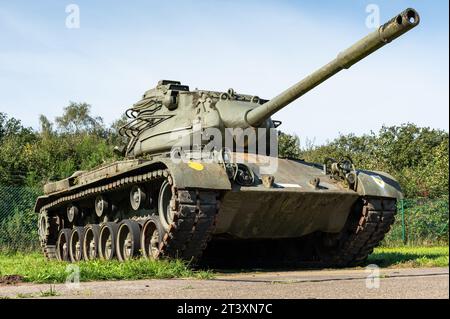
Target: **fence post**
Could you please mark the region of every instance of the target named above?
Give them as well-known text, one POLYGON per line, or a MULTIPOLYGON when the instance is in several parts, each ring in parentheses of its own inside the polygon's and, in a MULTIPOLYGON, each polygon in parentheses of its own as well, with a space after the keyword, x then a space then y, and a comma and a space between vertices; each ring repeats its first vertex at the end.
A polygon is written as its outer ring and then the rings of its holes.
POLYGON ((402 240, 405 245, 406 245, 407 242, 406 237, 405 220, 404 202, 404 199, 401 199, 400 203, 401 205, 401 211, 402 229, 402 240))

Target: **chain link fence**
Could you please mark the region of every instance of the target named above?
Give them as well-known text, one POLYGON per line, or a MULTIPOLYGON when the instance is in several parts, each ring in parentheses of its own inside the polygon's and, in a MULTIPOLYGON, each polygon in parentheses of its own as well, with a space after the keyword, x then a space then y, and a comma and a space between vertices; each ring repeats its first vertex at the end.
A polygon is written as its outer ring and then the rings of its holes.
POLYGON ((403 244, 412 245, 448 245, 449 241, 449 196, 435 199, 421 198, 399 200, 397 207, 397 211, 396 220, 391 230, 385 238, 383 245, 388 246, 398 246, 403 244))
MULTIPOLYGON (((448 197, 436 199, 428 199, 424 198, 414 199, 407 199, 398 202, 398 210, 395 223, 383 242, 384 246, 413 245, 448 245, 449 223, 449 210, 448 197)), ((34 204, 37 197, 42 194, 42 190, 37 188, 10 186, 0 186, 0 251, 30 251, 39 249, 39 243, 37 229, 37 215, 33 210, 34 204)))
POLYGON ((38 215, 33 210, 36 199, 42 192, 43 190, 29 187, 9 186, 0 186, 0 251, 31 251, 39 248, 39 243, 37 229, 37 221, 38 215))

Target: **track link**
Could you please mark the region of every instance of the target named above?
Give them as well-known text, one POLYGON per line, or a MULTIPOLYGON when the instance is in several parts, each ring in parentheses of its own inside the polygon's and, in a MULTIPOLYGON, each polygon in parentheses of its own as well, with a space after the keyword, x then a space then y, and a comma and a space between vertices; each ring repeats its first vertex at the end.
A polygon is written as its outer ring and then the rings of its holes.
POLYGON ((363 263, 372 252, 374 248, 382 241, 385 235, 390 229, 395 220, 396 206, 396 199, 374 198, 362 198, 362 209, 350 215, 337 246, 324 254, 319 254, 320 262, 329 266, 335 266, 339 267, 350 266, 355 266, 363 263))
POLYGON ((174 220, 164 237, 161 249, 161 253, 166 256, 173 258, 179 258, 196 263, 200 258, 208 243, 215 228, 218 209, 218 193, 209 191, 189 190, 178 190, 174 189, 175 203, 174 220))

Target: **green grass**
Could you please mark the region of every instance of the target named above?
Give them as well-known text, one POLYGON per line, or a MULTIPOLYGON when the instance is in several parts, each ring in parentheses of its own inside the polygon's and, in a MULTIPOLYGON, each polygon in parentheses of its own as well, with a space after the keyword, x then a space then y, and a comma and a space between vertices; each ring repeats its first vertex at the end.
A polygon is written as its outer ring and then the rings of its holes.
MULTIPOLYGON (((52 285, 49 286, 51 287, 47 290, 42 291, 42 290, 38 293, 19 293, 14 297, 17 299, 25 299, 38 298, 42 298, 58 296, 60 295, 56 290, 54 286, 52 285)), ((5 298, 10 299, 8 298, 11 298, 6 296, 5 298)), ((2 299, 1 295, 0 298, 1 299, 2 299)))
MULTIPOLYGON (((93 261, 76 263, 80 270, 80 281, 117 280, 156 279, 183 278, 210 279, 214 276, 212 271, 192 270, 187 263, 178 260, 174 261, 151 261, 143 259, 138 259, 122 263, 115 261, 93 261)), ((55 261, 48 261, 39 253, 0 253, 0 277, 8 275, 17 275, 22 276, 24 281, 38 283, 64 283, 71 272, 67 267, 72 264, 55 261)), ((376 248, 373 254, 369 257, 368 262, 384 267, 447 267, 449 263, 449 247, 407 247, 388 247, 376 248)), ((51 290, 42 292, 41 297, 52 296, 58 292, 51 290)))
POLYGON ((20 293, 16 295, 16 298, 21 299, 26 299, 35 298, 35 295, 31 293, 20 293))
POLYGON ((42 297, 47 297, 58 296, 59 294, 56 290, 54 286, 50 285, 50 286, 49 290, 44 291, 40 291, 39 296, 42 297))
POLYGON ((384 247, 376 248, 373 254, 369 256, 368 263, 376 264, 381 267, 448 267, 449 263, 449 247, 412 247, 407 246, 403 247, 384 247))
MULTIPOLYGON (((76 263, 80 270, 80 281, 113 280, 159 279, 178 278, 188 278, 207 279, 212 277, 211 271, 196 271, 189 268, 189 265, 181 261, 151 261, 143 259, 138 259, 122 263, 118 261, 100 261, 100 260, 76 263)), ((66 267, 71 264, 55 261, 47 261, 40 253, 14 253, 12 254, 0 254, 0 276, 13 275, 18 275, 23 276, 25 282, 44 283, 62 283, 66 281, 67 276, 74 272, 66 267)))

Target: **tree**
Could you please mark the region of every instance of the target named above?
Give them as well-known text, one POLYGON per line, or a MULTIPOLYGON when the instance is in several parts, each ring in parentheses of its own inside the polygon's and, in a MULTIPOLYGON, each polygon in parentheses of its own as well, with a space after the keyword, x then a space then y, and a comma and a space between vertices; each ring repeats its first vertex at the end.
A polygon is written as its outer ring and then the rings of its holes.
POLYGON ((56 117, 55 121, 57 125, 59 131, 63 133, 76 134, 88 134, 105 135, 105 132, 103 124, 103 119, 100 117, 95 117, 91 116, 90 111, 91 106, 86 103, 82 103, 70 102, 68 106, 64 108, 64 112, 62 116, 56 117))
POLYGON ((444 141, 448 141, 448 133, 441 130, 432 129, 427 127, 419 127, 411 123, 399 126, 382 127, 373 145, 379 155, 380 159, 389 161, 389 165, 393 170, 398 171, 407 167, 417 167, 425 160, 429 160, 434 148, 438 147, 444 141))
POLYGON ((8 118, 6 114, 0 112, 0 184, 17 185, 24 183, 27 173, 27 164, 25 158, 25 145, 35 142, 35 134, 31 128, 27 128, 22 125, 20 120, 13 118, 8 118))
POLYGON ((53 130, 53 123, 47 119, 44 115, 40 115, 40 122, 41 128, 38 141, 29 147, 28 157, 29 167, 27 180, 29 184, 39 184, 68 177, 75 171, 80 170, 88 170, 115 158, 112 152, 113 147, 110 142, 110 129, 106 129, 103 125, 103 121, 101 117, 92 116, 90 112, 90 105, 86 103, 77 103, 71 102, 68 106, 64 108, 63 114, 55 119, 57 130, 53 130))
POLYGON ((47 137, 53 133, 53 123, 50 122, 47 117, 41 114, 39 118, 40 125, 40 129, 43 136, 47 136, 47 137))
POLYGON ((8 116, 4 113, 0 113, 0 142, 1 142, 3 138, 10 136, 19 134, 22 135, 27 135, 31 134, 32 130, 31 128, 26 128, 22 125, 20 120, 13 118, 8 118, 8 116))
POLYGON ((279 157, 295 159, 300 159, 301 155, 300 144, 298 136, 294 135, 287 134, 280 131, 279 130, 278 137, 278 149, 279 157))

